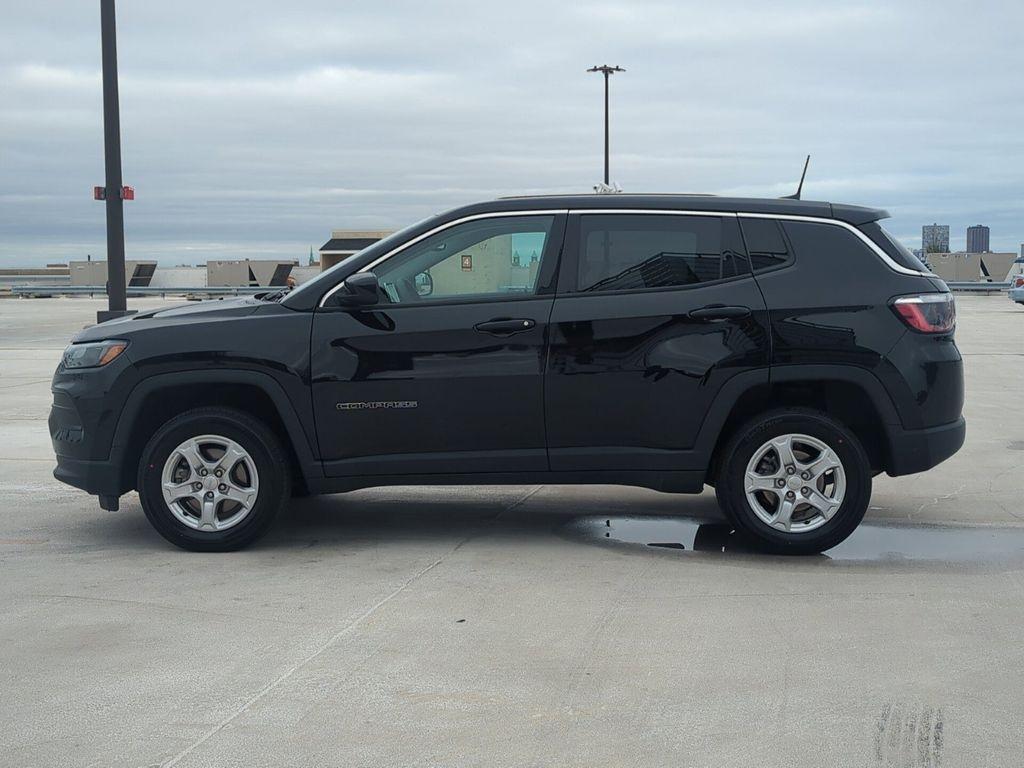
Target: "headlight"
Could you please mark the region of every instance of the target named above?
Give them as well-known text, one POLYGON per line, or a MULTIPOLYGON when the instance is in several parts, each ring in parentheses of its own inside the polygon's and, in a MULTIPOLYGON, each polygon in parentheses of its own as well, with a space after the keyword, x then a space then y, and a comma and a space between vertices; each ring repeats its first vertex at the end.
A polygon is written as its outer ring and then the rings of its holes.
POLYGON ((65 369, 79 369, 105 366, 121 355, 128 346, 128 342, 123 340, 108 340, 98 342, 74 344, 67 347, 63 354, 62 365, 65 369))

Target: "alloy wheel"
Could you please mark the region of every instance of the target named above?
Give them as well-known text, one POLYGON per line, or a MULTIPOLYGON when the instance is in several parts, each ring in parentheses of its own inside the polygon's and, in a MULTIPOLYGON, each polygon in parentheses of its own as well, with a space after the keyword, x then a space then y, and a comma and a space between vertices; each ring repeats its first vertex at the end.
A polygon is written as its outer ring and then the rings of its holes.
POLYGON ((202 435, 184 441, 170 453, 164 465, 161 478, 162 493, 168 508, 177 520, 194 530, 216 532, 237 526, 249 515, 258 498, 259 480, 255 462, 247 451, 235 441, 219 435, 202 435))
POLYGON ((798 534, 812 531, 826 524, 841 507, 847 488, 845 468, 836 452, 820 439, 805 434, 786 434, 769 439, 756 450, 747 465, 744 478, 744 487, 747 503, 758 518, 771 527, 786 533, 798 534))

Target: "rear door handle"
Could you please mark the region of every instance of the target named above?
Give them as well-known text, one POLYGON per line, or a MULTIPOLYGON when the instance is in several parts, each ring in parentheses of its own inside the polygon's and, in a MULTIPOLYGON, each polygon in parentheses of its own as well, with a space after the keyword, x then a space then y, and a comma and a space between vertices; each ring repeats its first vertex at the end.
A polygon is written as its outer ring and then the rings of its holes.
POLYGON ((509 336, 518 333, 524 332, 534 328, 536 324, 534 320, 522 318, 513 319, 505 318, 498 318, 488 321, 479 323, 474 326, 475 330, 497 336, 509 336))
POLYGON ((687 315, 692 319, 706 321, 714 321, 743 318, 751 316, 751 311, 749 307, 743 306, 709 305, 704 307, 690 311, 687 315))

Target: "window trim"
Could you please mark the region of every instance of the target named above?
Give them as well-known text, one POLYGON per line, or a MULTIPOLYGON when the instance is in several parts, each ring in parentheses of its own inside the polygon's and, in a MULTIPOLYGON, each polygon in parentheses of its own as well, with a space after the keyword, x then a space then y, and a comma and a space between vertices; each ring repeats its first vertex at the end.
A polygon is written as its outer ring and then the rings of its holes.
MULTIPOLYGON (((852 233, 874 253, 888 267, 896 273, 915 276, 936 276, 932 273, 914 270, 898 264, 865 234, 856 227, 839 219, 792 214, 762 213, 727 211, 662 209, 618 208, 557 208, 553 209, 535 209, 519 211, 494 211, 464 216, 442 224, 398 246, 359 269, 356 273, 371 271, 377 265, 427 237, 464 222, 479 219, 517 216, 564 215, 637 214, 699 216, 773 219, 778 220, 817 223, 838 226, 852 233)), ((325 308, 329 299, 343 286, 343 279, 323 295, 317 308, 325 308)), ((577 292, 571 295, 600 295, 577 292)))

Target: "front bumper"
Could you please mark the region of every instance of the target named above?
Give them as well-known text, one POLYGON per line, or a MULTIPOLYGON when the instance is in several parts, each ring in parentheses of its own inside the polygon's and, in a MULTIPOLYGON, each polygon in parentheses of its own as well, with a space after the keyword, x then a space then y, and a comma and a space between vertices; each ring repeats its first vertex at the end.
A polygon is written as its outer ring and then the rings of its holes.
POLYGON ((114 433, 126 395, 131 385, 131 368, 128 361, 119 359, 106 368, 67 371, 60 366, 55 374, 51 388, 53 398, 48 421, 49 431, 57 463, 53 474, 56 479, 95 495, 115 497, 129 489, 120 469, 121 463, 112 445, 114 433))
POLYGON ((925 471, 937 465, 957 452, 963 444, 966 436, 966 421, 961 417, 956 421, 951 423, 929 428, 916 430, 895 429, 889 434, 890 448, 890 461, 887 473, 892 476, 907 475, 925 471))
POLYGON ((103 460, 95 461, 76 459, 67 456, 57 455, 57 465, 53 472, 53 476, 60 481, 94 495, 109 496, 118 496, 127 490, 121 487, 120 471, 118 466, 112 462, 103 460))

